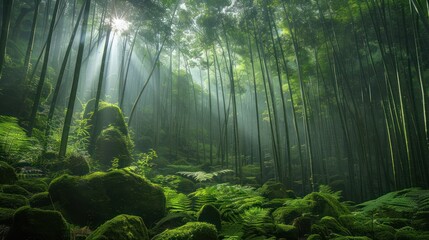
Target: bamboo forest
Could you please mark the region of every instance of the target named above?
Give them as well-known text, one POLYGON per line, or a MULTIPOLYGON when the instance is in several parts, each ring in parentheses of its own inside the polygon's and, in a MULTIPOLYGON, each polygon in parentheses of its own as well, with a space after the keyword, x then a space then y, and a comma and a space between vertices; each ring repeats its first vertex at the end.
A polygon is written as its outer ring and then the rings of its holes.
POLYGON ((0 240, 237 240, 241 239, 324 240, 423 240, 429 238, 429 0, 1 0, 0 9, 0 240))

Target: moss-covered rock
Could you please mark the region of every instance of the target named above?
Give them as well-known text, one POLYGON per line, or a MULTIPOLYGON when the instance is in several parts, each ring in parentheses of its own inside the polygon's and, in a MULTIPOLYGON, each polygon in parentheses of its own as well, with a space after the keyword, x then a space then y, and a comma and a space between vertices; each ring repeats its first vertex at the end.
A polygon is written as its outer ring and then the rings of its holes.
POLYGON ((15 183, 18 185, 22 187, 28 191, 34 194, 35 193, 43 192, 47 191, 48 187, 48 184, 43 180, 45 179, 34 178, 32 179, 21 179, 15 183))
POLYGON ((5 208, 0 208, 0 225, 2 224, 9 225, 13 223, 13 216, 15 212, 15 209, 5 208))
POLYGON ((96 141, 95 152, 94 156, 99 162, 103 167, 105 169, 112 167, 114 159, 117 159, 117 167, 122 168, 130 165, 132 160, 129 148, 130 143, 127 135, 124 135, 118 128, 111 126, 102 131, 98 137, 96 141))
POLYGON ((344 236, 348 236, 352 235, 350 231, 339 223, 336 219, 330 216, 326 216, 322 218, 318 224, 322 228, 318 228, 318 232, 313 231, 311 232, 316 233, 322 236, 327 237, 331 235, 331 234, 335 234, 344 236))
POLYGON ((292 198, 292 199, 296 198, 295 194, 292 190, 288 190, 282 183, 280 183, 273 181, 268 181, 263 184, 263 185, 259 190, 261 193, 261 195, 269 199, 282 198, 292 198))
POLYGON ((295 218, 299 217, 302 215, 303 211, 302 212, 303 209, 298 208, 294 206, 284 206, 286 207, 282 207, 278 208, 272 213, 275 223, 282 224, 291 224, 295 218))
POLYGON ((200 210, 197 215, 197 220, 200 222, 205 222, 210 223, 216 226, 216 228, 219 232, 221 229, 221 216, 219 211, 217 208, 210 204, 205 204, 207 205, 202 206, 200 210))
POLYGON ((350 212, 348 208, 340 203, 340 202, 331 195, 329 194, 317 192, 313 192, 304 197, 304 200, 308 200, 313 201, 312 210, 311 210, 313 214, 319 215, 321 217, 326 216, 330 216, 338 218, 340 216, 346 214, 350 214, 350 212))
POLYGON ((56 211, 46 210, 39 209, 26 206, 19 209, 15 212, 14 217, 13 224, 8 235, 7 240, 20 239, 45 240, 66 240, 70 239, 70 232, 68 224, 63 217, 60 212, 56 211))
POLYGON ((16 174, 14 168, 12 167, 8 164, 6 162, 0 161, 0 184, 11 184, 15 183, 18 179, 16 174))
POLYGON ((8 208, 15 209, 28 205, 28 202, 27 198, 21 195, 11 194, 4 193, 0 193, 0 207, 3 208, 8 208))
POLYGON ((90 171, 90 169, 88 161, 86 157, 80 154, 73 154, 69 156, 68 157, 66 161, 67 168, 72 175, 74 175, 81 176, 89 173, 90 171))
POLYGON ((275 236, 278 238, 284 238, 290 240, 297 240, 299 237, 298 229, 295 226, 291 225, 280 224, 276 224, 275 229, 275 236))
POLYGON ((313 223, 313 219, 309 216, 303 215, 305 216, 302 216, 295 218, 292 225, 296 227, 298 230, 299 236, 302 237, 310 233, 311 231, 311 227, 313 223))
POLYGON ((6 193, 12 194, 21 195, 25 197, 29 197, 31 194, 31 193, 22 187, 17 185, 4 185, 0 187, 1 188, 1 192, 6 193))
POLYGON ((217 234, 216 227, 212 224, 200 222, 189 222, 182 226, 175 229, 167 230, 156 236, 151 240, 170 240, 174 239, 175 240, 217 240, 217 234))
POLYGON ((76 176, 64 175, 52 181, 49 189, 49 193, 53 201, 58 203, 63 214, 68 219, 73 223, 84 226, 97 226, 114 217, 120 214, 128 214, 142 217, 145 223, 149 226, 161 218, 165 215, 166 201, 164 194, 161 188, 152 184, 140 176, 125 170, 116 170, 105 173, 103 172, 97 172, 81 177, 76 176))
MULTIPOLYGON (((96 138, 101 132, 101 131, 111 126, 115 127, 125 135, 128 135, 128 130, 124 118, 123 114, 120 108, 116 105, 101 101, 99 104, 99 108, 97 114, 97 127, 95 133, 96 138)), ((94 117, 95 117, 94 113, 95 99, 91 99, 91 100, 87 102, 83 115, 84 118, 88 119, 89 133, 93 133, 94 121, 94 117)))
POLYGON ((30 206, 34 208, 50 208, 52 204, 48 192, 43 192, 35 194, 29 199, 30 206))
POLYGON ((188 179, 181 177, 180 176, 177 180, 177 186, 176 190, 183 193, 188 194, 195 191, 196 189, 195 183, 188 179))
POLYGON ((85 240, 97 240, 101 239, 108 240, 148 240, 149 238, 147 229, 141 217, 123 214, 117 216, 101 225, 91 234, 85 240))

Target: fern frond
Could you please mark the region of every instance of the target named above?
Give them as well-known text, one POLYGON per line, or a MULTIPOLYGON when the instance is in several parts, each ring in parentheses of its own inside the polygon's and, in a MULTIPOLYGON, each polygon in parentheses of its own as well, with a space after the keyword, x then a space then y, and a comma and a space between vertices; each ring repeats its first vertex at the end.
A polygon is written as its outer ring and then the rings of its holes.
POLYGON ((326 185, 320 185, 319 188, 319 192, 322 193, 330 195, 336 199, 337 200, 339 200, 341 197, 341 192, 343 191, 338 191, 334 192, 330 186, 326 185))
POLYGON ((164 193, 166 197, 166 206, 168 211, 172 213, 187 212, 193 211, 192 210, 192 203, 191 199, 188 198, 188 196, 182 193, 179 193, 172 189, 165 187, 164 189, 164 193))
POLYGON ((229 169, 226 169, 218 171, 209 173, 208 173, 204 171, 189 172, 183 171, 177 172, 177 174, 187 177, 188 177, 198 182, 202 182, 209 181, 213 180, 213 178, 218 176, 233 172, 234 171, 229 169))

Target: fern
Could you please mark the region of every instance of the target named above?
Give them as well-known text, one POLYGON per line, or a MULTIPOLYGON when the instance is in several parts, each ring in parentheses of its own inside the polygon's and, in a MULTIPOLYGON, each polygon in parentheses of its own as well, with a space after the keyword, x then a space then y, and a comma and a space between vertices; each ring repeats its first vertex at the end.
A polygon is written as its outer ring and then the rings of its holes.
POLYGON ((232 172, 234 171, 229 169, 226 169, 218 171, 209 173, 208 173, 204 171, 188 172, 183 172, 185 171, 179 172, 177 172, 177 174, 194 179, 195 181, 200 182, 210 181, 214 179, 213 178, 218 176, 227 174, 232 172))
POLYGON ((343 191, 338 191, 334 192, 331 188, 330 186, 326 185, 320 185, 319 188, 319 192, 322 193, 330 195, 337 200, 340 200, 341 196, 341 192, 343 191))
POLYGON ((223 219, 228 221, 235 222, 241 221, 240 214, 247 209, 256 206, 261 206, 265 199, 256 192, 253 188, 245 186, 234 185, 220 184, 216 185, 199 189, 195 192, 190 195, 193 200, 194 198, 194 205, 195 209, 198 209, 205 204, 211 203, 216 206, 219 210, 221 214, 223 219))
POLYGON ((422 190, 418 188, 410 188, 399 191, 391 192, 380 197, 374 200, 368 201, 357 205, 358 208, 360 208, 362 212, 370 215, 375 212, 381 213, 386 212, 395 212, 399 214, 412 214, 418 210, 429 209, 429 190, 422 190))
POLYGON ((179 193, 172 189, 167 187, 164 188, 164 193, 166 197, 166 206, 168 211, 172 213, 187 212, 192 212, 192 202, 190 198, 186 195, 182 193, 179 193))
POLYGON ((243 212, 240 216, 241 216, 245 231, 246 239, 253 238, 257 236, 262 236, 269 235, 273 232, 275 225, 274 227, 273 221, 270 215, 270 209, 263 208, 259 207, 251 207, 243 212))

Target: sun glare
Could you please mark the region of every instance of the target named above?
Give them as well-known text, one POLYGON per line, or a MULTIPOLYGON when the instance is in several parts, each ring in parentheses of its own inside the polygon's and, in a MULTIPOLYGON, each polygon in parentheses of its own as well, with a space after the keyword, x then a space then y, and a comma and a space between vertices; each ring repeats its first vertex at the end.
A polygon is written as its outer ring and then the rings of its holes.
POLYGON ((112 22, 112 27, 114 31, 121 33, 127 30, 128 30, 130 24, 131 23, 123 19, 119 18, 114 18, 112 22))

